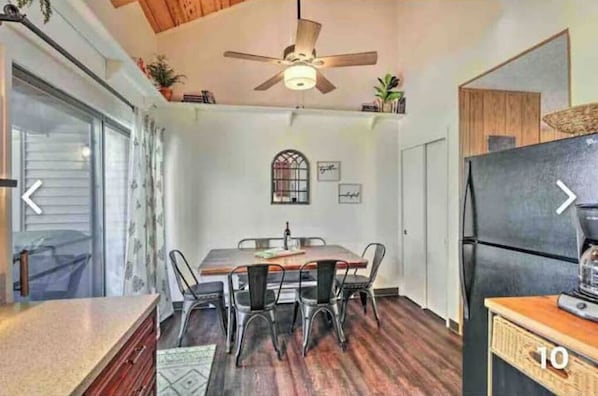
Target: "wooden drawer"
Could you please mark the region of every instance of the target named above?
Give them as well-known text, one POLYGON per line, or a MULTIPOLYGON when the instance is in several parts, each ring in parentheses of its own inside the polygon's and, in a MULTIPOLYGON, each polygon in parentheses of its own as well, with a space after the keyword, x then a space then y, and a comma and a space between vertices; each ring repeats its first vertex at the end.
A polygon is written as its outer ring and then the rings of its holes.
POLYGON ((563 369, 557 369, 551 366, 549 361, 546 369, 542 369, 538 349, 545 346, 548 355, 557 345, 526 330, 499 316, 493 317, 492 341, 491 346, 492 352, 557 395, 576 396, 598 395, 598 368, 596 364, 568 350, 569 360, 568 365, 563 369))
POLYGON ((143 391, 152 387, 148 384, 141 382, 146 379, 148 370, 155 371, 156 367, 157 332, 156 329, 156 312, 154 311, 139 327, 121 349, 109 364, 87 390, 86 395, 126 395, 149 394, 143 391))

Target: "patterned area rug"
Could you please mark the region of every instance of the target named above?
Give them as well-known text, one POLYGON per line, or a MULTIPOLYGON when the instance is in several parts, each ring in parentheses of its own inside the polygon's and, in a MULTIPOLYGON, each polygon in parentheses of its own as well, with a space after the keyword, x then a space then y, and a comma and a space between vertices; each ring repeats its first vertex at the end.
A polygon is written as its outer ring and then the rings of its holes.
POLYGON ((157 388, 159 396, 204 396, 207 390, 212 365, 216 349, 216 345, 201 346, 169 349, 157 351, 157 388))

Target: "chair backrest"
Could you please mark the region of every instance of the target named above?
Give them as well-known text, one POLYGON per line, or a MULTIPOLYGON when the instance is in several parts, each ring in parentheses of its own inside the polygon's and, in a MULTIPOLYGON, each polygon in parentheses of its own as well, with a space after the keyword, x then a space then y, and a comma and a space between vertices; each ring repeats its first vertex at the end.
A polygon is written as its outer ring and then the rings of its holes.
POLYGON ((331 298, 339 296, 349 270, 349 263, 343 260, 329 259, 308 262, 302 265, 300 269, 299 286, 299 296, 302 296, 302 280, 304 272, 316 277, 316 300, 318 304, 325 304, 330 302, 331 298), (343 270, 344 274, 341 284, 337 282, 337 270, 343 270))
POLYGON ((296 238, 300 241, 300 246, 324 246, 326 245, 326 241, 321 237, 298 237, 300 238, 296 238))
MULTIPOLYGON (((267 237, 263 238, 247 238, 243 239, 238 242, 238 249, 246 248, 261 249, 266 249, 283 246, 284 238, 280 237, 267 237)), ((300 246, 325 246, 326 242, 323 238, 319 237, 298 237, 293 239, 299 240, 300 246)))
POLYGON ((281 265, 275 264, 255 264, 251 265, 245 265, 239 266, 232 270, 228 275, 229 294, 232 299, 233 306, 237 306, 235 292, 239 290, 234 288, 233 279, 233 275, 238 275, 245 272, 247 276, 247 284, 249 291, 250 305, 251 311, 257 311, 264 310, 266 303, 266 295, 269 283, 268 276, 270 270, 281 271, 282 276, 279 282, 276 294, 275 305, 278 301, 285 276, 285 269, 281 265))
POLYGON ((270 237, 263 238, 247 238, 243 239, 238 242, 238 248, 240 249, 244 248, 257 249, 266 249, 274 247, 277 245, 277 241, 281 246, 284 240, 285 239, 278 237, 280 238, 270 237))
POLYGON ((174 271, 177 284, 181 293, 183 296, 187 290, 196 298, 198 297, 193 291, 189 283, 183 274, 182 269, 184 265, 193 278, 195 283, 194 284, 199 283, 191 267, 185 257, 181 251, 176 249, 169 252, 169 257, 174 271))
POLYGON ((375 249, 370 272, 369 280, 370 284, 374 283, 379 269, 385 255, 386 249, 384 245, 379 243, 371 243, 367 245, 362 254, 362 257, 365 257, 369 250, 373 248, 375 249))

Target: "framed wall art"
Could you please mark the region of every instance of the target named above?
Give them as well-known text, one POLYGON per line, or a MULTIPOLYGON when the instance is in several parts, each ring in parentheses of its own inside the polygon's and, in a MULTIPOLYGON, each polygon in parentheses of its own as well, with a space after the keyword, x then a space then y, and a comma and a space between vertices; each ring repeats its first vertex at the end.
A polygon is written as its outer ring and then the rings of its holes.
POLYGON ((341 161, 317 161, 317 181, 328 181, 333 182, 341 180, 341 161))
POLYGON ((338 191, 338 200, 339 204, 360 204, 362 201, 362 184, 339 184, 338 191))

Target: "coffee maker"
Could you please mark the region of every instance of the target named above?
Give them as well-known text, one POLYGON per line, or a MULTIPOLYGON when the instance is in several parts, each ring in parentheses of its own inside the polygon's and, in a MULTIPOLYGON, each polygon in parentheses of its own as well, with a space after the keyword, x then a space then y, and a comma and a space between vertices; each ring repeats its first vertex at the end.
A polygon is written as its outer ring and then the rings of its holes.
POLYGON ((570 292, 562 293, 558 299, 558 307, 580 317, 598 322, 598 204, 580 204, 576 206, 577 224, 577 242, 579 261, 579 283, 578 288, 570 292))

